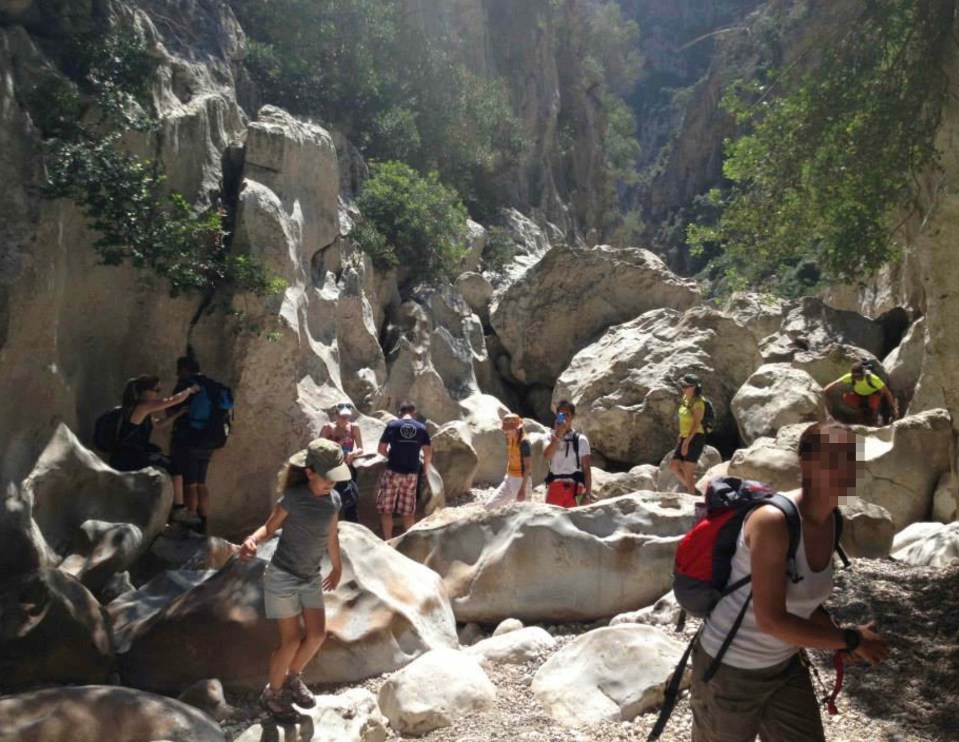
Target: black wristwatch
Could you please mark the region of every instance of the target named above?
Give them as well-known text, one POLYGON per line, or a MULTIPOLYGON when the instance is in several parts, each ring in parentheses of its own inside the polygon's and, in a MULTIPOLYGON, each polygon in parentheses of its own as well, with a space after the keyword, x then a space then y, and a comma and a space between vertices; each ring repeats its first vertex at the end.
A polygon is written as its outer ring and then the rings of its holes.
POLYGON ((843 632, 845 643, 845 651, 852 652, 856 650, 860 644, 862 637, 858 630, 851 628, 846 628, 843 632))

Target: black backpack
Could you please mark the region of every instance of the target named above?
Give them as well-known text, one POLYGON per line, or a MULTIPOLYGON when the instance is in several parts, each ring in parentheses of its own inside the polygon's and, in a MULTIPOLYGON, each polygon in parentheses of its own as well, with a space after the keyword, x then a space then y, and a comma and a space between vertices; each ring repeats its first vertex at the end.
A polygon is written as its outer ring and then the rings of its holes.
POLYGON ((716 414, 714 406, 710 399, 706 397, 702 397, 704 404, 704 414, 701 423, 703 429, 706 434, 710 433, 714 430, 716 419, 716 414))
POLYGON ((122 423, 122 406, 117 406, 99 416, 95 421, 93 435, 93 442, 96 448, 104 452, 113 454, 119 447, 120 441, 120 430, 122 423))

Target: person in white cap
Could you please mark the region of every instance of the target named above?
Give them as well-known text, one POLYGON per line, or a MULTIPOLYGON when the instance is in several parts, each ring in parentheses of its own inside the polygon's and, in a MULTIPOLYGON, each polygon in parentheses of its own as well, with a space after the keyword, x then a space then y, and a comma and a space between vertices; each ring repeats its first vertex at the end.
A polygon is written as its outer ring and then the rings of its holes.
POLYGON ((523 420, 518 414, 510 413, 502 418, 502 429, 507 441, 507 470, 503 481, 493 495, 483 506, 488 510, 505 506, 517 501, 524 501, 531 496, 531 477, 532 473, 531 454, 531 444, 523 427, 523 420))
POLYGON ((353 462, 364 453, 360 426, 352 422, 353 406, 348 402, 342 402, 337 405, 333 421, 324 425, 320 432, 320 437, 334 441, 341 446, 351 473, 351 481, 337 483, 336 489, 341 499, 341 517, 344 521, 359 523, 358 510, 359 490, 356 483, 357 475, 353 462))
POLYGON ((322 645, 326 637, 323 591, 335 589, 339 582, 342 568, 337 529, 340 500, 335 488, 335 483, 350 480, 350 473, 341 446, 320 437, 288 460, 278 475, 278 491, 281 497, 266 523, 244 540, 239 556, 246 561, 255 557, 258 545, 282 527, 280 539, 271 561, 264 572, 263 582, 266 616, 277 621, 280 642, 270 659, 269 681, 260 698, 260 703, 279 723, 296 723, 300 718, 293 704, 309 709, 316 705, 315 697, 302 681, 301 672, 322 645), (333 568, 324 580, 321 574, 321 561, 328 552, 333 568), (301 619, 306 634, 301 634, 301 619))

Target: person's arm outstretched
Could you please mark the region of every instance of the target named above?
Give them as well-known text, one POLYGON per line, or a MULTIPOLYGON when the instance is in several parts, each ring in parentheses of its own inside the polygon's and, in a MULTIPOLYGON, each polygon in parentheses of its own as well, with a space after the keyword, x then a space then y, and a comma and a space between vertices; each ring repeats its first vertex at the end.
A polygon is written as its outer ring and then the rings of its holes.
POLYGON ((149 415, 183 403, 190 395, 200 391, 200 387, 194 384, 186 389, 167 398, 141 402, 137 404, 131 416, 131 423, 139 425, 149 415))
POLYGON ((288 511, 277 504, 265 524, 261 526, 244 540, 239 553, 240 558, 245 561, 255 558, 258 544, 264 541, 274 534, 282 525, 288 515, 288 511))

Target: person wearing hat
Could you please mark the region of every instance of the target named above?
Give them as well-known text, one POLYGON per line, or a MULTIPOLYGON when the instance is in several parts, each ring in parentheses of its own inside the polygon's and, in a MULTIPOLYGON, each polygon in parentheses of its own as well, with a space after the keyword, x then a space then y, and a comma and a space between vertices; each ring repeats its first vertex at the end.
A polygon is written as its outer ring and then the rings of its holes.
POLYGON ((484 506, 488 510, 505 506, 514 502, 526 500, 531 494, 531 445, 523 426, 523 420, 518 414, 510 413, 502 418, 502 427, 507 443, 507 471, 502 483, 484 506))
POLYGON ((705 402, 702 396, 702 383, 697 375, 690 373, 681 377, 676 383, 682 390, 683 397, 678 411, 679 421, 679 437, 669 469, 690 494, 696 494, 695 469, 705 445, 705 430, 703 426, 703 420, 705 413, 705 402))
POLYGON ((320 437, 334 441, 342 448, 346 462, 350 469, 351 481, 337 483, 335 490, 340 494, 341 502, 341 516, 344 521, 359 523, 357 510, 358 506, 359 492, 356 482, 356 471, 352 463, 363 453, 361 430, 359 426, 351 421, 353 410, 352 404, 343 401, 336 408, 333 421, 324 425, 320 432, 320 437))
POLYGON ((279 723, 295 723, 300 717, 293 704, 306 708, 315 706, 315 698, 303 682, 300 674, 322 645, 326 637, 323 591, 335 589, 339 582, 342 568, 337 529, 340 498, 333 486, 351 477, 341 446, 320 437, 291 457, 280 471, 278 477, 279 501, 265 523, 243 541, 239 557, 245 561, 255 557, 258 545, 282 527, 282 533, 272 559, 264 571, 263 584, 266 616, 277 621, 280 642, 270 659, 269 681, 260 698, 260 703, 279 723), (332 569, 324 580, 321 574, 321 563, 325 553, 329 553, 332 569), (301 619, 306 633, 301 633, 301 619))

